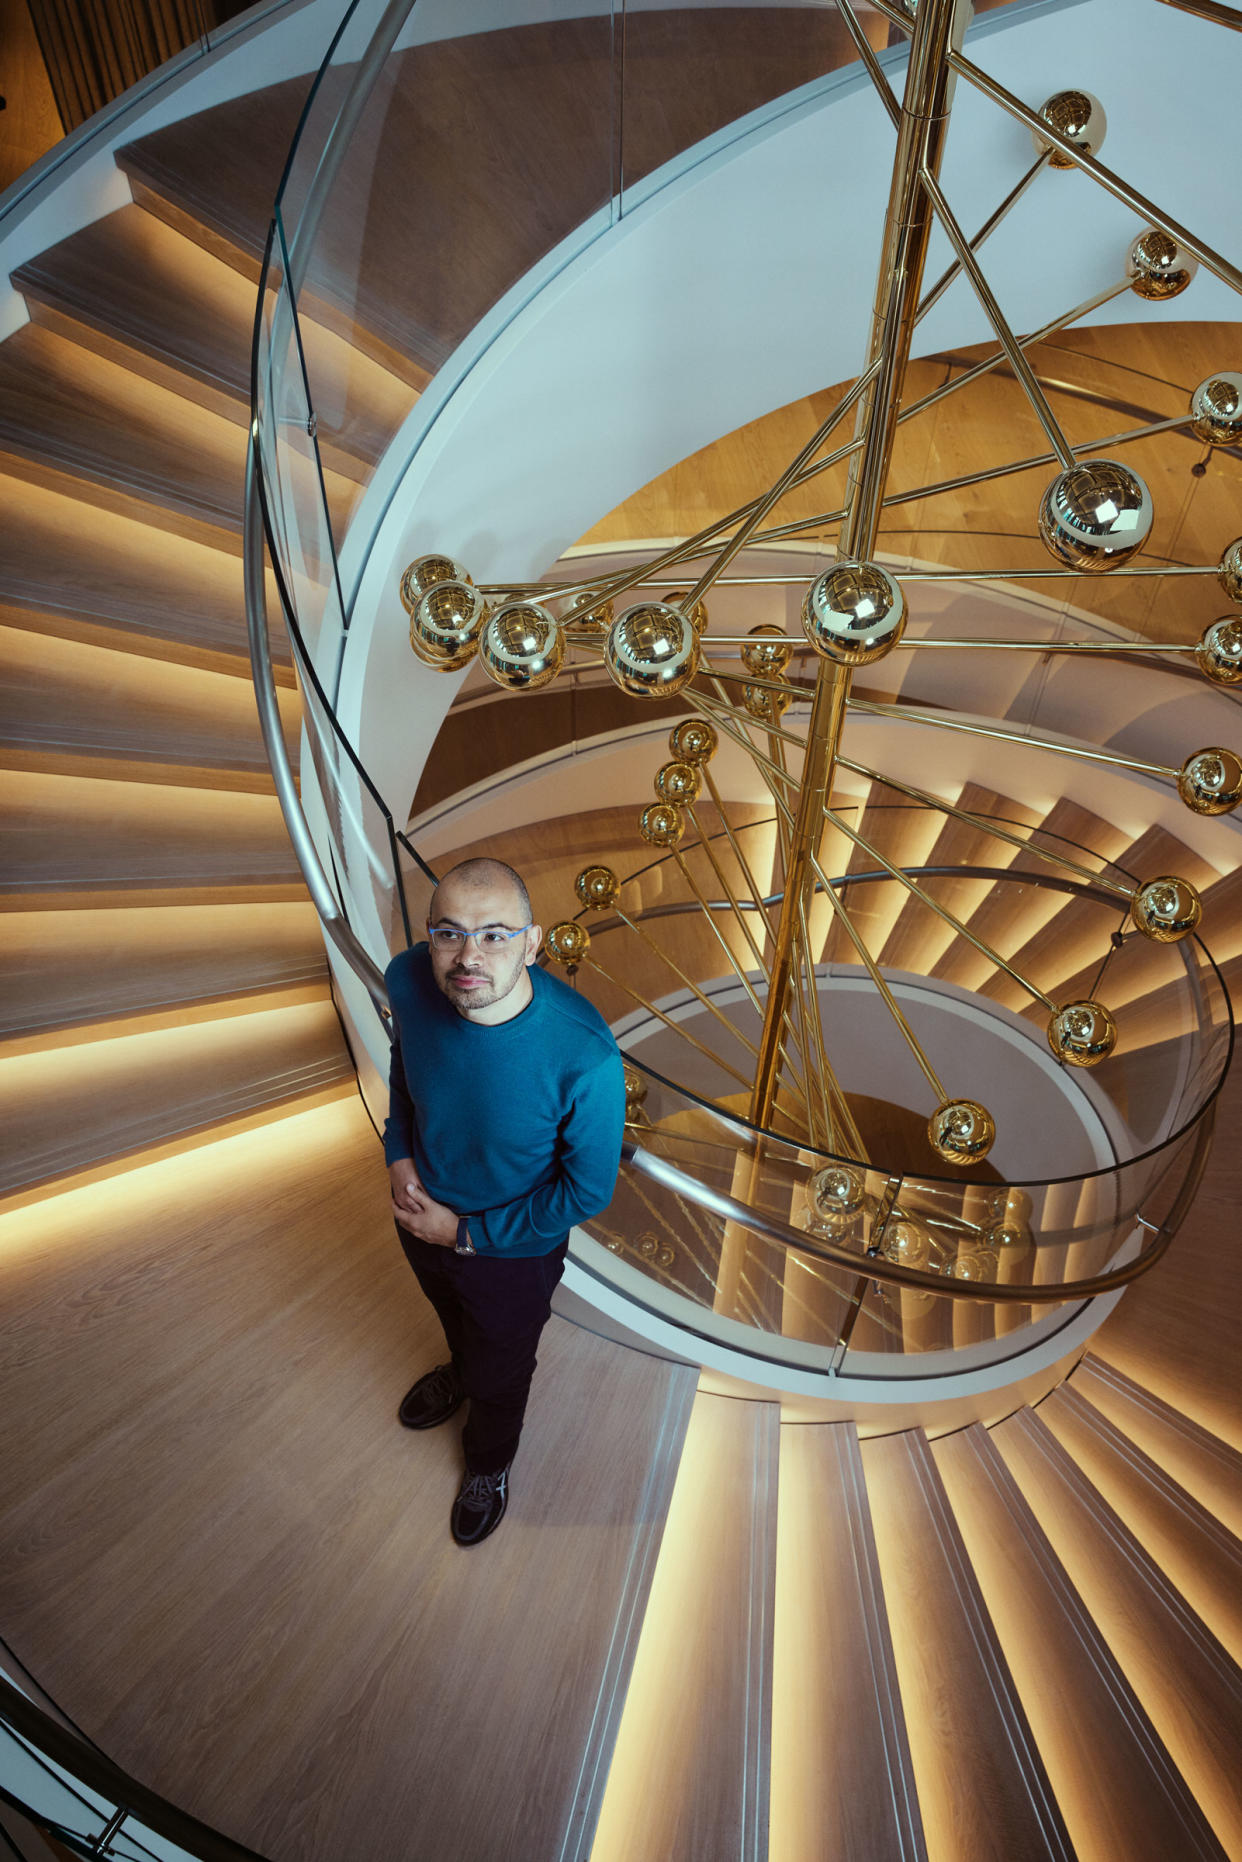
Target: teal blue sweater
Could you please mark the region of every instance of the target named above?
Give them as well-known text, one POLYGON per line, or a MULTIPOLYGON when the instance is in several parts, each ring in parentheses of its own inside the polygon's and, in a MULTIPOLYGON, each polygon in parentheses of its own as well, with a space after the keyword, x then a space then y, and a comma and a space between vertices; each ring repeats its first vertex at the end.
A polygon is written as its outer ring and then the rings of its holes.
POLYGON ((536 967, 530 971, 533 999, 518 1016, 493 1026, 471 1022, 458 1013, 434 982, 427 944, 421 943, 392 960, 385 975, 394 1020, 389 1113, 383 1138, 388 1163, 411 1157, 431 1197, 468 1218, 470 1237, 479 1253, 514 1257, 543 1255, 561 1243, 575 1224, 604 1209, 612 1198, 625 1123, 622 1061, 612 1035, 597 1010, 559 979, 536 967))

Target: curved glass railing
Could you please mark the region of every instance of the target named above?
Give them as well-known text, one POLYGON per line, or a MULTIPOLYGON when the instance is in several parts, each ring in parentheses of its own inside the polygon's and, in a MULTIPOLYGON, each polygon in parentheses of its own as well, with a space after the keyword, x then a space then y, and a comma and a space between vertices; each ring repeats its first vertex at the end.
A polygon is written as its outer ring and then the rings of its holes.
MULTIPOLYGON (((759 7, 711 11, 612 5, 583 19, 530 21, 473 39, 467 109, 459 9, 450 0, 354 0, 309 95, 273 211, 256 315, 247 523, 247 594, 260 714, 292 838, 328 932, 383 1014, 382 966, 420 927, 435 867, 373 780, 338 716, 345 648, 369 551, 429 422, 529 301, 566 265, 679 172, 773 113, 858 74, 858 57, 887 58, 888 25, 862 51, 834 11, 785 8, 777 35, 759 7), (308 768, 299 798, 276 720, 273 663, 292 665, 302 692, 308 768), (692 36, 713 33, 712 81, 688 108, 683 76, 692 36), (269 635, 265 611, 273 595, 280 614, 269 635)), ((848 847, 834 870, 870 931, 894 941, 882 964, 908 981, 914 966, 901 960, 902 877, 914 874, 931 898, 966 881, 1058 925, 1064 951, 1085 950, 1102 924, 1107 961, 1144 1013, 1144 1037, 1094 1078, 1097 1125, 1127 1137, 1111 1155, 1015 1185, 939 1178, 884 1145, 827 1209, 807 1200, 807 1184, 835 1160, 774 1133, 757 1134, 703 1082, 672 1077, 624 1033, 648 1087, 613 1210, 591 1229, 599 1245, 588 1266, 675 1305, 677 1317, 834 1370, 970 1348, 980 1360, 1017 1351, 1032 1328, 1144 1270, 1165 1246, 1201 1166, 1232 1037, 1227 993, 1203 946, 1118 946, 1121 909, 1108 883, 1129 878, 1080 848, 1080 878, 1056 881, 1039 859, 1042 830, 1015 823, 1019 843, 979 864, 911 858, 903 807, 868 811, 868 839, 889 864, 879 872, 848 847)), ((1031 1018, 1004 967, 982 977, 945 917, 930 976, 1021 1030, 1031 1018)), ((1038 739, 1041 680, 1031 681, 1017 729, 1038 739)), ((679 900, 666 886, 658 903, 665 920, 679 900)), ((599 925, 601 948, 622 934, 599 925)))

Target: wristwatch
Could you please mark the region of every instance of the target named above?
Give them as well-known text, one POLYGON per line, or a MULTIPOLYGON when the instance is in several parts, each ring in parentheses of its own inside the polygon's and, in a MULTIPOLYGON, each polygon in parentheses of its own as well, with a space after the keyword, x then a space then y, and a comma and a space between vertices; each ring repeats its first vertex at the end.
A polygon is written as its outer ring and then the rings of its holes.
POLYGON ((468 1217, 464 1215, 458 1218, 455 1248, 455 1254, 466 1256, 474 1256, 477 1252, 471 1239, 468 1227, 468 1217))

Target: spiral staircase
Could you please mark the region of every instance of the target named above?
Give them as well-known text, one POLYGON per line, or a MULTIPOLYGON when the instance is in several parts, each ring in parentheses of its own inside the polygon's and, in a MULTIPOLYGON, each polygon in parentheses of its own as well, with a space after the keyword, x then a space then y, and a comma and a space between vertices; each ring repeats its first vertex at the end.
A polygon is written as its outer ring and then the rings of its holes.
MULTIPOLYGON (((931 1857, 937 1862, 1072 1856, 1096 1862, 1242 1855, 1236 1748, 1242 1720, 1242 1446, 1231 1371, 1241 1317, 1235 1259, 1242 1087, 1225 1085, 1211 1164, 1172 1252, 1123 1297, 1067 1380, 1031 1408, 999 1391, 993 1416, 944 1434, 918 1407, 879 1433, 603 1337, 577 1311, 550 1324, 504 1532, 464 1557, 445 1531, 458 1465, 453 1430, 413 1440, 392 1423, 396 1398, 435 1351, 435 1329, 393 1244, 379 1151, 330 991, 319 930, 286 838, 253 716, 241 589, 241 496, 254 278, 271 196, 303 85, 181 121, 120 154, 134 199, 28 261, 15 278, 31 317, 1 345, 4 951, 0 1095, 8 1136, 0 1246, 3 1323, 0 1625, 8 1674, 145 1787, 271 1862, 351 1856, 529 1862, 931 1857)), ((1200 885, 1226 977, 1242 976, 1237 871, 1220 872, 1159 828, 1136 834, 1073 803, 1032 814, 1015 795, 977 788, 969 804, 1050 829, 1138 871, 1170 865, 1200 885)), ((326 491, 339 518, 441 356, 374 343, 350 360, 356 422, 327 460, 326 491)), ((962 879, 955 908, 1010 953, 1064 949, 1065 984, 1085 970, 1051 908, 1035 933, 1005 920, 1008 892, 962 879)), ((553 915, 573 865, 550 822, 504 838, 553 915)), ((919 967, 919 923, 902 910, 881 954, 884 965, 919 967)), ((286 738, 296 756, 300 721, 287 647, 273 634, 286 738)), ((921 857, 958 865, 979 853, 951 820, 921 857)), ((453 47, 462 82, 485 73, 485 36, 453 47)), ((1164 1012, 1156 985, 1126 1004, 1134 1025, 1164 1012)), ((584 821, 604 847, 616 819, 584 821)))

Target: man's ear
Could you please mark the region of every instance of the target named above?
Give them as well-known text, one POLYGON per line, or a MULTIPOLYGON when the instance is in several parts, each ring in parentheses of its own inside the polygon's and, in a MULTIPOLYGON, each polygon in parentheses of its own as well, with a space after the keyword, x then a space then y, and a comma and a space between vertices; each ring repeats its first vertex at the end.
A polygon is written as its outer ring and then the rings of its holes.
POLYGON ((531 926, 527 933, 526 960, 527 967, 532 966, 538 955, 543 939, 543 927, 536 924, 531 926))

